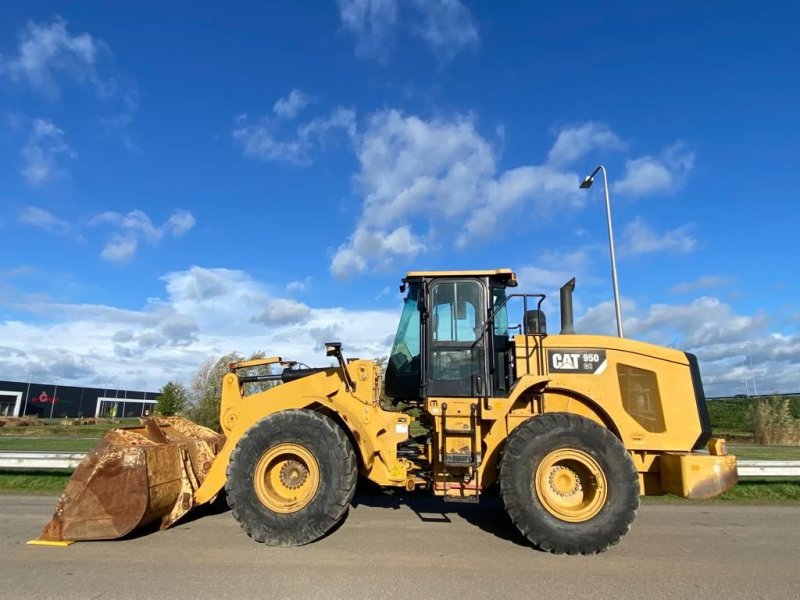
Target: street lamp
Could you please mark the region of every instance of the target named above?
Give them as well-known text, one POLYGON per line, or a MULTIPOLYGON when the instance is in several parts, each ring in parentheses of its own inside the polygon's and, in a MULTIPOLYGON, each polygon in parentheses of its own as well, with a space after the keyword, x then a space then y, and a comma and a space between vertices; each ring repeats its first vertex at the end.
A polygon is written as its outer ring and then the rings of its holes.
POLYGON ((751 341, 747 341, 744 343, 747 349, 750 369, 750 375, 752 380, 753 386, 753 390, 754 396, 758 396, 756 381, 754 373, 751 352, 750 348, 751 344, 751 341))
POLYGON ((618 337, 624 337, 619 295, 615 254, 609 193, 608 188, 607 174, 604 166, 600 164, 592 173, 584 179, 580 185, 580 189, 587 189, 591 187, 594 181, 594 177, 598 171, 602 171, 603 177, 609 241, 612 279, 615 307, 618 337))

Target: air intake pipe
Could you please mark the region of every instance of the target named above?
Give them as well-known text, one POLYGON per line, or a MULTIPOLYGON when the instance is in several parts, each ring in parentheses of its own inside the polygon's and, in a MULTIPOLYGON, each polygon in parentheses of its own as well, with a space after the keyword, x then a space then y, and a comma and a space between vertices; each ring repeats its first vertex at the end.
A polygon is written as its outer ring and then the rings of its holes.
POLYGON ((572 295, 575 288, 576 279, 573 278, 562 286, 560 290, 561 334, 575 334, 573 319, 573 310, 572 295))

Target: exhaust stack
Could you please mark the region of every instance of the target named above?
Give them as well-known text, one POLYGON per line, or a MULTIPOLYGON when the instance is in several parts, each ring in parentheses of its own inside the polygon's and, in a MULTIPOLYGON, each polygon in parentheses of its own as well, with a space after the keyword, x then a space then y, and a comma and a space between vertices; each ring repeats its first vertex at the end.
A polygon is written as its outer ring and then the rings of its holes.
POLYGON ((573 278, 565 284, 560 289, 561 328, 560 334, 575 334, 573 319, 573 310, 572 295, 575 288, 576 280, 573 278))

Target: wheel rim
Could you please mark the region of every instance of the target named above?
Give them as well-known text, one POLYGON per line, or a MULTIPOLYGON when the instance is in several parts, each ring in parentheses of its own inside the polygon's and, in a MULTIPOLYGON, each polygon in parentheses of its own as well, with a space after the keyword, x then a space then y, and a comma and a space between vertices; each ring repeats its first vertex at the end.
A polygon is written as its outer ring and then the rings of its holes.
POLYGON ((299 511, 309 504, 316 494, 319 484, 319 468, 316 458, 305 448, 297 444, 285 443, 271 448, 263 454, 256 466, 253 479, 256 494, 263 505, 276 513, 289 513, 299 511))
POLYGON ((607 496, 607 485, 604 473, 597 461, 585 452, 575 449, 559 449, 548 454, 542 461, 534 474, 533 487, 539 500, 548 512, 559 519, 570 522, 582 522, 593 518, 604 507, 607 496))

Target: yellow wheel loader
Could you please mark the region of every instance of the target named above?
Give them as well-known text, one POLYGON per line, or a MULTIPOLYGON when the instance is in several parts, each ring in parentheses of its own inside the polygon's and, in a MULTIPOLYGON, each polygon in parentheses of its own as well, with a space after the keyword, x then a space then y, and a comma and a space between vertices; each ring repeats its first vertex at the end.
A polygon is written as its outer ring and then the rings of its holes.
POLYGON ((160 519, 163 529, 197 505, 208 503, 224 492, 235 519, 252 539, 275 547, 308 544, 326 534, 345 516, 354 493, 358 474, 382 486, 425 490, 450 502, 476 502, 491 488, 497 489, 512 521, 533 546, 555 553, 588 554, 604 551, 627 533, 636 515, 640 495, 670 493, 689 498, 710 498, 731 488, 737 481, 736 458, 726 453, 724 440, 712 439, 697 359, 689 353, 622 338, 575 334, 572 321, 573 279, 561 289, 561 333, 548 335, 541 294, 512 294, 517 282, 512 270, 411 272, 403 279, 404 307, 383 380, 375 360, 344 359, 340 343, 327 344, 327 352, 339 365, 325 368, 303 368, 277 357, 231 364, 222 381, 220 435, 179 418, 146 420, 140 428, 113 431, 74 473, 39 541, 52 543, 122 537, 135 528, 160 519), (276 385, 258 393, 245 394, 246 384, 269 381, 276 385), (248 368, 271 364, 271 375, 247 375, 248 368))

